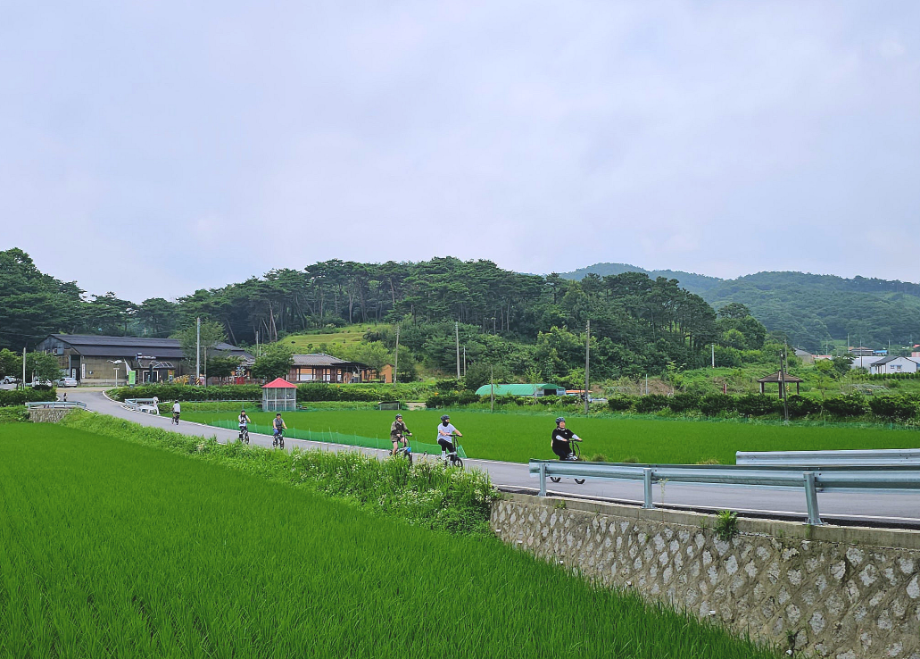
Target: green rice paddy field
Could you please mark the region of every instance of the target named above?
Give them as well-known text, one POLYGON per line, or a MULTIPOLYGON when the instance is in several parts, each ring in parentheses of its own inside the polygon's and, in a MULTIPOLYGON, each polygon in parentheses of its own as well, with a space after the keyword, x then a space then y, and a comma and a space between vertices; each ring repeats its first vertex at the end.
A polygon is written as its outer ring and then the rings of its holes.
MULTIPOLYGON (((585 441, 581 445, 584 458, 599 454, 611 461, 635 460, 647 463, 696 463, 713 459, 722 464, 734 464, 736 451, 861 449, 884 448, 920 448, 920 430, 892 430, 882 427, 856 428, 843 425, 819 427, 795 425, 786 426, 737 422, 693 421, 673 419, 643 419, 607 417, 570 417, 568 426, 585 441)), ((452 422, 464 436, 460 440, 469 458, 525 462, 532 458, 554 459, 550 447, 555 415, 500 413, 455 410, 450 412, 452 422)), ((289 428, 386 438, 395 413, 369 410, 286 412, 283 417, 289 428)), ((405 422, 419 442, 435 443, 437 425, 442 411, 404 411, 405 422)), ((210 424, 217 420, 235 421, 237 412, 183 412, 183 419, 210 424)), ((268 424, 274 414, 249 412, 255 423, 268 424)))
POLYGON ((438 657, 473 657, 762 658, 779 656, 691 619, 590 584, 557 567, 536 560, 493 539, 452 536, 369 515, 356 508, 304 490, 184 455, 59 426, 9 423, 0 432, 0 657, 438 657))

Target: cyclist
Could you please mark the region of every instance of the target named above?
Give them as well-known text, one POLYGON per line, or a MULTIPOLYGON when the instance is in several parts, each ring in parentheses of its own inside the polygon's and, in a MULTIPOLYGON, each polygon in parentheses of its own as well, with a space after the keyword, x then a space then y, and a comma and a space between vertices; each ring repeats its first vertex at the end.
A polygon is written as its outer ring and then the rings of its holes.
POLYGON ((288 429, 282 417, 281 413, 277 413, 275 418, 273 422, 274 432, 273 434, 276 436, 281 435, 283 430, 288 429))
POLYGON ((581 442, 583 440, 566 427, 564 416, 556 419, 556 427, 552 433, 552 450, 558 456, 560 460, 575 460, 577 459, 574 453, 571 449, 570 442, 575 441, 581 442))
POLYGON ((454 452, 454 445, 452 441, 453 436, 462 437, 462 434, 451 424, 449 415, 443 415, 441 418, 441 423, 438 427, 437 443, 441 447, 443 452, 450 453, 454 452))
POLYGON ((175 401, 172 409, 173 413, 172 423, 178 425, 180 416, 181 409, 179 401, 175 401))
POLYGON ((240 414, 238 418, 240 435, 239 436, 240 440, 244 439, 243 438, 243 434, 247 431, 248 425, 251 421, 246 412, 244 408, 240 414))
POLYGON ((412 435, 403 421, 403 418, 401 414, 397 414, 391 428, 390 434, 393 445, 391 455, 395 456, 400 442, 405 446, 409 445, 406 437, 412 435))

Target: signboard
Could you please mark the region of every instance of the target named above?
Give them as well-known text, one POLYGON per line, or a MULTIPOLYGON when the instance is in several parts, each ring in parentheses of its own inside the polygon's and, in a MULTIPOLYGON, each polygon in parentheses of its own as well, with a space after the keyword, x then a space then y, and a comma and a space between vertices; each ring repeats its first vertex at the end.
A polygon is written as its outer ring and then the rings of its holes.
POLYGON ((132 370, 128 372, 128 384, 132 386, 136 385, 136 371, 132 370))
POLYGON ((151 355, 147 355, 137 354, 136 359, 141 360, 155 360, 156 358, 157 357, 151 355))

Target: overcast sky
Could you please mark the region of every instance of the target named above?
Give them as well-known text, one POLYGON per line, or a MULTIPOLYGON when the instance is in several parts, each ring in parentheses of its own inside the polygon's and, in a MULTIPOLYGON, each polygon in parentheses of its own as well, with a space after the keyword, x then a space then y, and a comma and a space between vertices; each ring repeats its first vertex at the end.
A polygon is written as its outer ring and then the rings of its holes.
POLYGON ((505 268, 548 274, 606 261, 732 277, 762 270, 790 270, 920 280, 920 2, 672 2, 348 1, 208 2, 136 1, 40 3, 0 0, 0 248, 22 247, 43 270, 97 294, 110 290, 130 299, 179 296, 281 267, 301 268, 318 260, 419 260, 441 255, 492 259, 505 268))

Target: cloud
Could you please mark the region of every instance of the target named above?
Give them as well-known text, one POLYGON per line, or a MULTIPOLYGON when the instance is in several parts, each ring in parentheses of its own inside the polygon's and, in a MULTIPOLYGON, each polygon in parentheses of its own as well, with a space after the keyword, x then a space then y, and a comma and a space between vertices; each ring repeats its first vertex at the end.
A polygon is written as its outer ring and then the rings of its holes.
POLYGON ((903 26, 918 24, 920 6, 906 1, 880 7, 837 3, 549 3, 276 3, 258 6, 232 1, 218 5, 172 3, 12 8, 0 31, 0 87, 13 102, 0 105, 0 197, 6 201, 0 247, 22 246, 42 268, 96 292, 114 289, 125 297, 175 296, 260 274, 274 267, 300 267, 321 259, 416 260, 439 254, 492 259, 504 267, 533 272, 563 271, 603 260, 732 276, 775 267, 915 279, 920 158, 920 37, 903 26), (850 244, 866 230, 900 243, 885 261, 869 261, 850 244), (136 250, 139 240, 158 249, 136 250))

